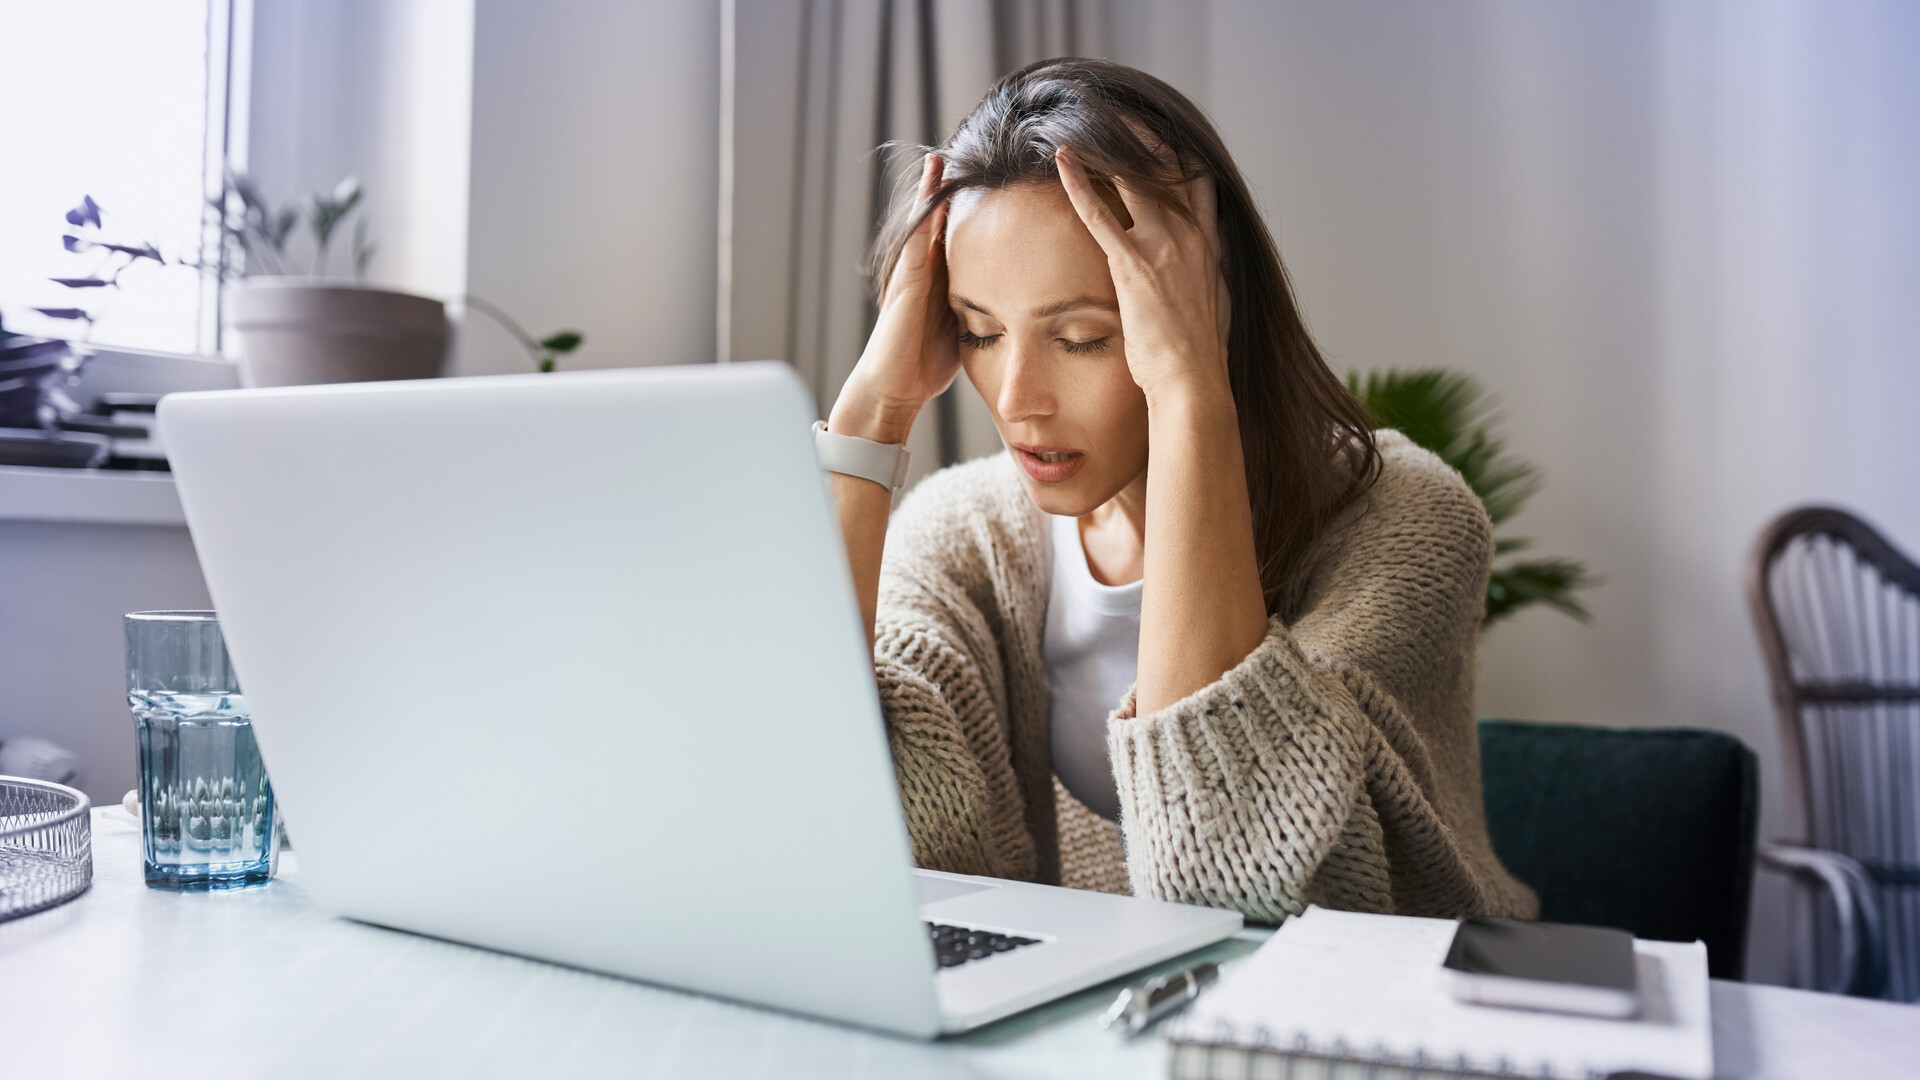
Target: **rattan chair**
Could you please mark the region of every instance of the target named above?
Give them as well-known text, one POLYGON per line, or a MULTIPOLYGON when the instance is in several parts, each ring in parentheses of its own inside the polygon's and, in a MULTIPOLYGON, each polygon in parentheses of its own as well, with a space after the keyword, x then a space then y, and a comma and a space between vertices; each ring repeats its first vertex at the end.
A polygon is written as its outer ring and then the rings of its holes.
POLYGON ((1790 873, 1800 885, 1794 891, 1798 939, 1793 974, 1799 985, 1905 1001, 1920 1000, 1920 568, 1860 519, 1840 509, 1812 507, 1790 511, 1769 524, 1755 544, 1748 568, 1748 597, 1767 663, 1781 732, 1790 838, 1761 846, 1761 864, 1790 873))

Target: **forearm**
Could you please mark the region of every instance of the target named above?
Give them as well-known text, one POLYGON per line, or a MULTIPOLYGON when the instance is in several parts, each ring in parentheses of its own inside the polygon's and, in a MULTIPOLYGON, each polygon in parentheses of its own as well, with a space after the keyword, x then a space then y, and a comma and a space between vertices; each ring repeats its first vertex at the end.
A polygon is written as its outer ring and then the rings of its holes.
POLYGON ((1244 660, 1265 638, 1267 622, 1236 415, 1230 393, 1170 393, 1150 402, 1145 562, 1137 688, 1138 709, 1142 714, 1162 709, 1210 684, 1244 660))
MULTIPOLYGON (((885 487, 865 479, 831 472, 827 478, 840 520, 854 585, 870 646, 874 640, 880 575, 892 495, 885 487)), ((904 444, 912 428, 913 414, 873 404, 859 387, 850 382, 836 402, 828 421, 828 431, 893 444, 904 444)))
POLYGON ((1313 668, 1276 620, 1259 647, 1198 692, 1157 712, 1123 707, 1108 728, 1108 747, 1122 808, 1129 873, 1136 894, 1164 900, 1236 908, 1257 922, 1277 922, 1315 899, 1367 911, 1390 911, 1392 902, 1379 817, 1356 811, 1365 797, 1369 763, 1365 720, 1338 686, 1313 668))

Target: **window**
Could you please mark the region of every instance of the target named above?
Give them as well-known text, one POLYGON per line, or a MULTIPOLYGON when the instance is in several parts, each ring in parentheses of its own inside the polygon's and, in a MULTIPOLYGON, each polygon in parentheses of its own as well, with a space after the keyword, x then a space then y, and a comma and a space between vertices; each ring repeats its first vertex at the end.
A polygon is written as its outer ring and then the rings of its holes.
POLYGON ((88 194, 101 206, 107 239, 152 243, 171 259, 199 259, 208 219, 207 195, 218 190, 226 129, 228 24, 232 0, 65 0, 55 3, 10 3, 0 7, 0 40, 8 44, 0 70, 0 291, 0 317, 14 331, 57 337, 78 337, 85 325, 38 314, 35 307, 83 307, 99 315, 91 337, 96 343, 174 352, 212 352, 217 338, 217 283, 194 269, 143 262, 126 271, 120 289, 66 289, 48 278, 88 276, 99 253, 70 254, 62 246, 66 212, 88 194))

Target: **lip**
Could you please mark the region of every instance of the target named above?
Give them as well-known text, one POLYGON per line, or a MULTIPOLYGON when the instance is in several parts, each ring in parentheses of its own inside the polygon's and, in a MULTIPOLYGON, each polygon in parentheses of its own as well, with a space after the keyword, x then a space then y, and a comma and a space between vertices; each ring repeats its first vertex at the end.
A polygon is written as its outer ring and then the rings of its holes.
POLYGON ((1062 483, 1077 473, 1085 464, 1087 457, 1086 453, 1063 447, 1035 446, 1015 443, 1010 446, 1014 456, 1029 475, 1038 482, 1050 484, 1062 483), (1056 462, 1043 461, 1038 455, 1044 453, 1065 453, 1073 455, 1064 461, 1056 462))

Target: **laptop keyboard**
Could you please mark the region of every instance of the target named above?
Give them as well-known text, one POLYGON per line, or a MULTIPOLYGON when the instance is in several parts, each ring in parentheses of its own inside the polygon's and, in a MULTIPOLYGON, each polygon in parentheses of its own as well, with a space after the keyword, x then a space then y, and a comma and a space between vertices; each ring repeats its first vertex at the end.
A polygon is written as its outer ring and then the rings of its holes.
POLYGON ((1041 943, 1037 939, 930 922, 926 923, 940 968, 950 968, 1025 946, 1041 943))

